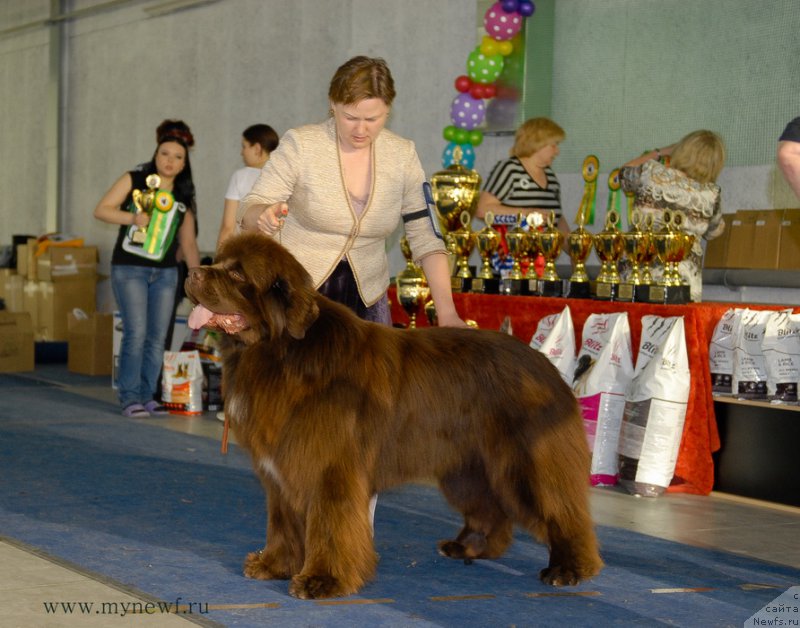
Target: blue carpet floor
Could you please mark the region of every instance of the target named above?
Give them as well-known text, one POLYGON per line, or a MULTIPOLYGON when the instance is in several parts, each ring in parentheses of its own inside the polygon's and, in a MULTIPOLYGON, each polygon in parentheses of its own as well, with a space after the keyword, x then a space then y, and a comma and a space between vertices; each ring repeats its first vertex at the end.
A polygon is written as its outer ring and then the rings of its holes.
POLYGON ((380 495, 376 516, 376 546, 381 558, 375 580, 355 596, 332 602, 298 601, 287 595, 287 583, 251 581, 240 575, 244 554, 263 545, 265 498, 245 456, 236 446, 222 456, 218 442, 124 419, 113 406, 22 375, 0 375, 0 534, 117 586, 178 607, 178 612, 204 622, 227 626, 592 626, 620 625, 737 626, 800 580, 800 571, 723 553, 690 547, 614 528, 598 528, 606 568, 596 579, 571 589, 554 589, 540 584, 536 574, 547 562, 546 550, 521 531, 505 558, 468 565, 437 556, 435 541, 453 536, 460 521, 432 487, 413 485, 380 495))

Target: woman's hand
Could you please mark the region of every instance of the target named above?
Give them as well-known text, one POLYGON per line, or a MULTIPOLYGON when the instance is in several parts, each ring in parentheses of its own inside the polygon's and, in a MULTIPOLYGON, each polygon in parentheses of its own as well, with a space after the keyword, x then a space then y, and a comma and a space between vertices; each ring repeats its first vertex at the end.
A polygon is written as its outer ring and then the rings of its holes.
POLYGON ((466 322, 465 322, 460 318, 455 310, 454 311, 441 314, 437 313, 437 326, 442 327, 456 327, 465 328, 469 327, 466 322))
POLYGON ((256 222, 257 229, 269 235, 274 235, 282 228, 285 218, 288 214, 288 205, 284 202, 278 202, 266 207, 259 216, 256 222))

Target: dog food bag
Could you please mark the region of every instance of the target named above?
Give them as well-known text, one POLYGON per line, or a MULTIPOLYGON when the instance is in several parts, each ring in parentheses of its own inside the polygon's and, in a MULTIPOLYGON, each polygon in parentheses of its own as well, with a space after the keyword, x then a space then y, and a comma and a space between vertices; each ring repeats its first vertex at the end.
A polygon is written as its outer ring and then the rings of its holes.
POLYGON ((530 346, 544 354, 557 369, 566 383, 571 384, 574 373, 576 348, 575 335, 570 309, 567 305, 561 312, 547 316, 540 320, 530 342, 530 346))
POLYGON ((732 393, 735 397, 743 399, 767 399, 767 379, 766 362, 761 346, 770 312, 765 310, 748 310, 743 311, 734 326, 734 355, 732 382, 732 393))
POLYGON ((771 312, 766 322, 764 334, 761 344, 762 352, 764 356, 767 378, 767 396, 771 403, 788 403, 792 404, 798 402, 797 389, 800 378, 800 315, 794 315, 789 310, 771 312))
POLYGON ((625 390, 634 373, 628 317, 626 312, 606 314, 591 314, 584 324, 582 342, 576 363, 572 386, 580 405, 592 458, 590 480, 593 485, 616 485, 618 474, 618 464, 617 449, 619 434, 625 403, 625 390))
POLYGON ((709 363, 712 386, 712 392, 722 394, 731 394, 732 388, 734 341, 733 333, 736 320, 745 309, 739 308, 732 308, 727 310, 716 324, 709 346, 709 363))
POLYGON ((690 389, 690 376, 683 317, 662 317, 647 315, 642 317, 642 332, 635 373, 628 387, 619 444, 619 482, 630 494, 653 497, 663 494, 672 479, 682 436, 690 389))
POLYGON ((203 370, 198 350, 174 352, 170 351, 164 351, 164 357, 162 381, 162 403, 171 413, 189 415, 201 414, 203 410, 203 370))

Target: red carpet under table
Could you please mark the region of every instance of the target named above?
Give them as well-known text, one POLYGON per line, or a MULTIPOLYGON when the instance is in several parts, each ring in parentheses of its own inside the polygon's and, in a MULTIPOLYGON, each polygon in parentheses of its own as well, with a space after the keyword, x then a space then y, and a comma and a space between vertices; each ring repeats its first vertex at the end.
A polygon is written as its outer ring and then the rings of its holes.
MULTIPOLYGON (((705 495, 711 492, 714 481, 712 453, 720 449, 720 440, 715 417, 710 378, 708 347, 716 324, 725 311, 733 307, 749 307, 753 309, 784 309, 786 306, 752 305, 737 303, 695 303, 683 305, 659 305, 541 297, 467 294, 454 294, 455 304, 462 318, 475 320, 482 329, 498 329, 506 316, 510 316, 513 335, 528 343, 536 329, 539 320, 546 316, 560 312, 569 304, 576 335, 576 344, 580 345, 584 323, 590 314, 599 313, 628 312, 634 363, 638 352, 642 315, 683 316, 691 375, 691 387, 681 446, 670 491, 705 495)), ((393 321, 406 325, 408 317, 395 298, 395 287, 389 289, 393 321)), ((424 314, 417 317, 417 325, 427 325, 424 314)))

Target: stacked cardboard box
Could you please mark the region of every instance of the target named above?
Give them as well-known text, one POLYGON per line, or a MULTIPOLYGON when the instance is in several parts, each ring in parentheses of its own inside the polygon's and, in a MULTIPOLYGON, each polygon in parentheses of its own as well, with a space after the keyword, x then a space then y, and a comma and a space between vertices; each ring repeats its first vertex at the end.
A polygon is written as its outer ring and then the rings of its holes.
POLYGON ((112 340, 113 314, 94 313, 91 317, 74 313, 68 313, 68 370, 89 375, 112 375, 112 340))
POLYGON ((800 269, 800 209, 780 209, 766 210, 751 209, 738 211, 734 214, 725 215, 726 229, 723 235, 707 244, 704 262, 705 268, 748 269, 771 270, 791 270, 800 269))
POLYGON ((34 369, 34 342, 31 318, 29 314, 24 312, 19 313, 0 311, 0 372, 7 372, 30 371, 34 369))
POLYGON ((98 247, 59 244, 46 246, 34 239, 30 239, 27 244, 18 246, 17 257, 17 274, 4 277, 4 289, 7 309, 11 311, 25 311, 31 315, 34 336, 37 341, 68 341, 68 314, 77 308, 90 315, 96 310, 96 292, 98 247))

